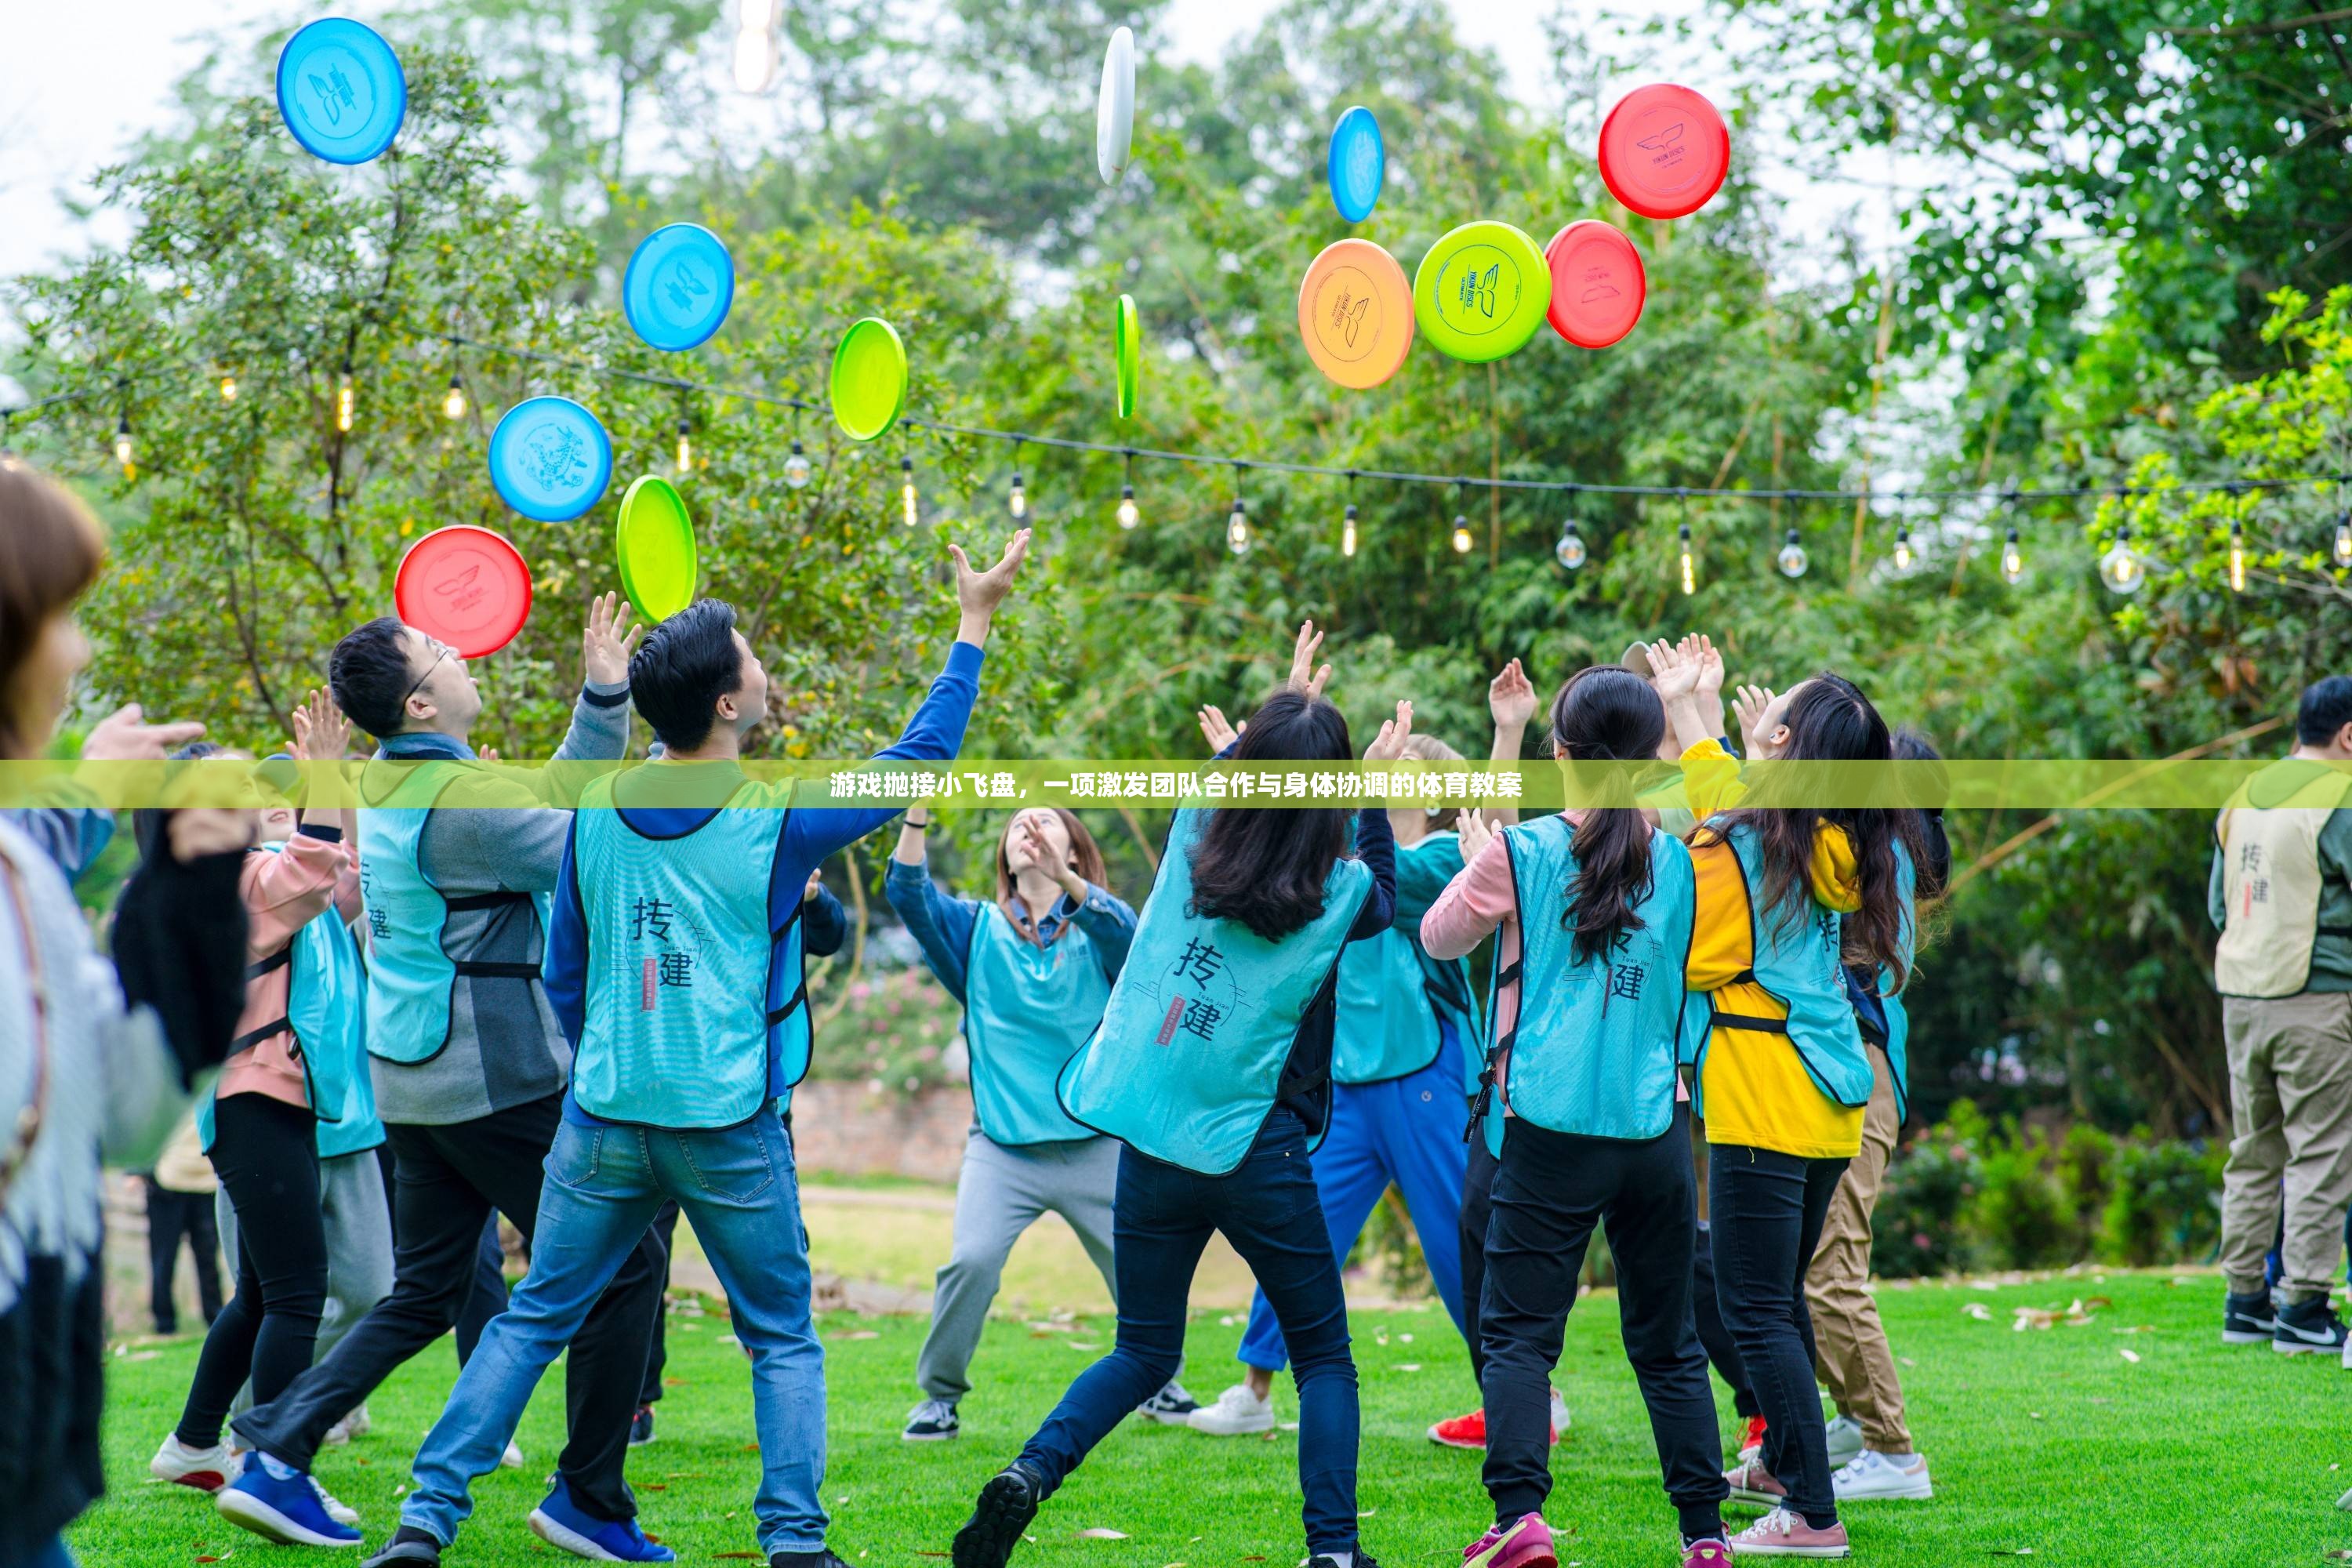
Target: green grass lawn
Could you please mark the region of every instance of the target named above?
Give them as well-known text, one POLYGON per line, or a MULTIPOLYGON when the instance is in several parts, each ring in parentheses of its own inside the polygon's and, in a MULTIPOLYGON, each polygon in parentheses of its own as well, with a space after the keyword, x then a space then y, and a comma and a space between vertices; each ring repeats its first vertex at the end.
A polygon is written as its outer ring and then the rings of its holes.
MULTIPOLYGON (((2332 1360, 2220 1346, 2221 1284, 2210 1274, 2055 1278, 1989 1290, 1963 1283, 1883 1290, 1880 1298, 1938 1489, 1935 1501, 1859 1504, 1849 1514, 1857 1557, 1939 1568, 2015 1553, 2042 1563, 2307 1565, 2352 1542, 2352 1519, 2332 1506, 2352 1479, 2345 1412, 2352 1381, 2332 1360), (2098 1295, 2089 1324, 2012 1331, 2015 1307, 2058 1308, 2098 1295)), ((978 1485, 1008 1458, 1071 1379, 1110 1338, 1108 1318, 1079 1319, 1073 1332, 1042 1332, 1017 1320, 991 1324, 958 1443, 914 1447, 898 1441, 922 1321, 841 1316, 824 1321, 832 1405, 827 1503, 835 1549, 859 1568, 913 1567, 940 1558, 978 1485)), ((1130 1421, 1051 1500, 1017 1561, 1051 1568, 1200 1568, 1261 1562, 1286 1568, 1301 1556, 1292 1434, 1225 1441, 1130 1421), (1088 1528, 1122 1531, 1124 1541, 1080 1537, 1088 1528)), ((1388 1568, 1450 1563, 1486 1521, 1476 1456, 1434 1448, 1423 1427, 1473 1403, 1463 1347, 1439 1310, 1358 1313, 1354 1326, 1365 1401, 1360 1494, 1365 1544, 1388 1568)), ((1576 1425, 1556 1453, 1552 1520, 1566 1564, 1670 1564, 1675 1545, 1646 1424, 1619 1344, 1613 1296, 1587 1297, 1571 1321, 1560 1377, 1576 1425)), ((671 1380, 656 1444, 632 1456, 646 1524, 691 1563, 748 1558, 755 1545, 750 1502, 756 1479, 745 1361, 726 1339, 725 1318, 673 1316, 671 1380)), ((292 1563, 297 1555, 225 1525, 200 1495, 148 1483, 143 1464, 176 1415, 196 1349, 185 1340, 135 1349, 113 1361, 107 1439, 112 1494, 73 1531, 72 1544, 89 1565, 292 1563)), ((413 1363, 373 1400, 373 1433, 321 1458, 321 1478, 363 1514, 372 1545, 391 1531, 408 1459, 449 1385, 455 1360, 445 1343, 413 1363)), ((452 1564, 546 1564, 566 1561, 525 1528, 562 1419, 558 1371, 532 1404, 520 1437, 534 1467, 486 1479, 452 1564)), ((1209 1396, 1228 1381, 1239 1322, 1213 1311, 1194 1318, 1188 1384, 1209 1396)), ((1287 1420, 1296 1405, 1285 1383, 1276 1407, 1287 1420)))

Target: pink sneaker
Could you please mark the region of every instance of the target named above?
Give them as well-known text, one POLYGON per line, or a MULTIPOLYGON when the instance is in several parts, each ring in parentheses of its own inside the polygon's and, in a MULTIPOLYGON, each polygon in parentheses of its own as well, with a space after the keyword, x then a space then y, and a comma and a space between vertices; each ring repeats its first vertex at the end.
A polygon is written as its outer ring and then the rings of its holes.
POLYGON ((1557 1568, 1557 1557, 1550 1531, 1538 1513, 1529 1513, 1522 1517, 1507 1528, 1499 1525, 1489 1529, 1476 1542, 1463 1550, 1464 1568, 1557 1568))
POLYGON ((1695 1542, 1685 1550, 1682 1561, 1682 1568, 1732 1568, 1733 1553, 1726 1540, 1710 1537, 1695 1542))
POLYGON ((1737 1556, 1780 1556, 1840 1560, 1850 1555, 1846 1528, 1842 1521, 1825 1530, 1814 1529, 1801 1516, 1777 1507, 1751 1526, 1730 1538, 1730 1547, 1737 1556))
POLYGON ((1728 1500, 1770 1510, 1780 1508, 1786 1499, 1786 1489, 1768 1470, 1759 1458, 1745 1460, 1726 1472, 1726 1479, 1730 1489, 1728 1500))

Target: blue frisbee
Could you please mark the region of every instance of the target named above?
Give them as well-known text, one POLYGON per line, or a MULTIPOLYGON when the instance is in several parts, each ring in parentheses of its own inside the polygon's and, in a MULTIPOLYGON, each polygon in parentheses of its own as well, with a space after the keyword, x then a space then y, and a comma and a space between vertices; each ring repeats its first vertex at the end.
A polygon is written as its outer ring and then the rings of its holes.
POLYGON ((1360 105, 1349 108, 1338 121, 1331 137, 1328 153, 1328 183, 1334 204, 1344 221, 1360 224, 1372 213, 1383 186, 1385 163, 1384 146, 1377 121, 1370 110, 1360 105))
POLYGON ((283 119, 299 144, 320 159, 338 164, 361 164, 376 158, 392 143, 404 118, 407 98, 404 70, 393 47, 373 29, 349 18, 331 17, 301 26, 283 47, 277 68, 277 97, 283 119))
POLYGON ((596 504, 609 485, 613 464, 612 446, 604 426, 589 410, 570 399, 541 395, 514 405, 500 418, 488 445, 488 466, 495 489, 509 506, 522 516, 540 521, 561 521, 578 517, 596 504))
POLYGON ((730 255, 716 235, 698 225, 677 223, 662 226, 645 237, 634 250, 624 278, 623 301, 629 324, 649 346, 667 352, 687 351, 708 340, 721 325, 730 308, 735 281, 730 255))

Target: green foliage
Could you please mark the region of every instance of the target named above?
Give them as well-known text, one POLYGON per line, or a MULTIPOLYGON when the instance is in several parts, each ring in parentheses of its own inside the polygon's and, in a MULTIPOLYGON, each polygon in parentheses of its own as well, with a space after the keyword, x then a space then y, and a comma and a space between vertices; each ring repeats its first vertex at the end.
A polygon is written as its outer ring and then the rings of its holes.
POLYGON ((2217 1142, 2201 1149, 2178 1143, 2132 1140, 2118 1144, 2114 1163, 2114 1185, 2103 1216, 2098 1253, 2108 1260, 2137 1267, 2209 1258, 2220 1241, 2219 1188, 2227 1147, 2217 1142))
POLYGON ((1887 1170, 1873 1223, 1872 1270, 1885 1278, 1932 1277, 1959 1272, 1974 1263, 1972 1248, 1958 1222, 1978 1196, 1981 1178, 1973 1147, 1946 1126, 1932 1130, 1900 1151, 1887 1170))
POLYGON ((2014 1119, 2007 1119, 1999 1136, 1985 1142, 1979 1155, 1979 1189, 1970 1217, 1988 1245, 1990 1259, 1999 1266, 2012 1268, 2042 1268, 2067 1260, 2074 1249, 2075 1228, 2064 1192, 2051 1167, 2053 1152, 2042 1129, 2021 1130, 2014 1119))

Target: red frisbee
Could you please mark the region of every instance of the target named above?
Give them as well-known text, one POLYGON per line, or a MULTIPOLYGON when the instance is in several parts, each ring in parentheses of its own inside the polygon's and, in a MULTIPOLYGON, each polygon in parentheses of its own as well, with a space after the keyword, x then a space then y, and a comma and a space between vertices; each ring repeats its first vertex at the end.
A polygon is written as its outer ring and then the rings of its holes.
POLYGON ((487 529, 454 524, 427 533, 407 550, 397 569, 394 588, 395 611, 402 621, 451 646, 460 657, 469 658, 495 652, 511 641, 528 619, 532 601, 532 581, 523 558, 505 538, 487 529))
POLYGON ((1673 84, 1652 84, 1629 92, 1609 112, 1601 130, 1597 162, 1610 193, 1633 213, 1654 219, 1674 219, 1692 213, 1706 203, 1720 187, 1728 171, 1729 136, 1724 118, 1706 98, 1692 89, 1673 84))
POLYGON ((1610 223, 1582 219, 1564 226, 1546 247, 1545 258, 1553 283, 1547 320, 1568 342, 1591 349, 1606 348, 1624 338, 1639 321, 1645 300, 1645 272, 1638 251, 1627 236, 1610 223))

